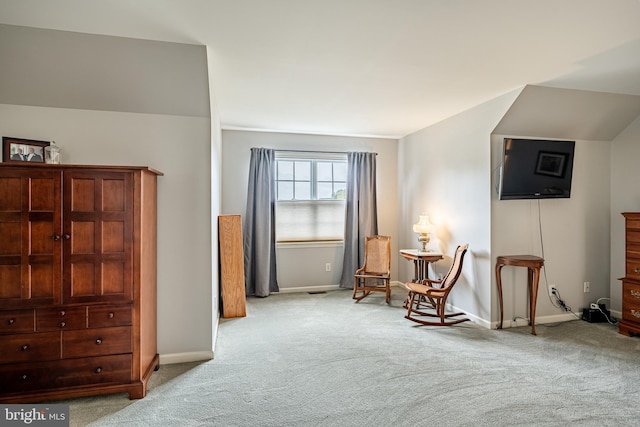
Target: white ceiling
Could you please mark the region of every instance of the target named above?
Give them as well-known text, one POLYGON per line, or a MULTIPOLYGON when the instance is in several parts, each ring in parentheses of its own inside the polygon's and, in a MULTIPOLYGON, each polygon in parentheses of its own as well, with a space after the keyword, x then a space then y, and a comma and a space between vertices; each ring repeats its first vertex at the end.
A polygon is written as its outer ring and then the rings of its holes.
POLYGON ((0 0, 0 23, 79 32, 206 45, 209 49, 210 72, 221 124, 226 129, 260 129, 293 132, 400 137, 527 84, 640 95, 640 0, 244 0, 0 0))

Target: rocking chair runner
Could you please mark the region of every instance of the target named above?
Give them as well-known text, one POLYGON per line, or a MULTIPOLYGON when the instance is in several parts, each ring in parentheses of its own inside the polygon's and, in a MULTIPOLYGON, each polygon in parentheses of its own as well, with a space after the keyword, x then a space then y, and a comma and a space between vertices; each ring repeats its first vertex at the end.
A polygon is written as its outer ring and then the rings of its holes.
POLYGON ((461 312, 451 313, 445 313, 447 298, 460 275, 462 270, 463 259, 468 247, 468 243, 457 247, 451 267, 442 280, 423 279, 421 283, 408 282, 410 283, 404 283, 409 292, 407 299, 407 313, 405 318, 424 325, 448 326, 466 321, 470 319, 457 317, 466 314, 461 312), (428 321, 413 315, 415 314, 430 317, 435 317, 439 321, 428 321), (428 308, 435 309, 435 314, 421 310, 421 304, 425 304, 428 308))
POLYGON ((372 292, 384 292, 386 297, 386 303, 389 304, 391 295, 390 284, 390 263, 391 261, 390 236, 366 236, 365 245, 365 258, 364 265, 355 272, 354 279, 353 298, 357 303, 372 292))

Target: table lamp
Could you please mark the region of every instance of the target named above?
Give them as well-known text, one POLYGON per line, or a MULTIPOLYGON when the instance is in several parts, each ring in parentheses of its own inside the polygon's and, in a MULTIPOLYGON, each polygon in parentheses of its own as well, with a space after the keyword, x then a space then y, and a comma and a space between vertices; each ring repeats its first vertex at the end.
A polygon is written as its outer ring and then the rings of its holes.
POLYGON ((417 223, 413 225, 413 231, 418 234, 418 241, 421 245, 420 252, 427 252, 426 246, 430 239, 428 234, 433 231, 434 226, 430 223, 428 215, 419 215, 419 219, 417 223))

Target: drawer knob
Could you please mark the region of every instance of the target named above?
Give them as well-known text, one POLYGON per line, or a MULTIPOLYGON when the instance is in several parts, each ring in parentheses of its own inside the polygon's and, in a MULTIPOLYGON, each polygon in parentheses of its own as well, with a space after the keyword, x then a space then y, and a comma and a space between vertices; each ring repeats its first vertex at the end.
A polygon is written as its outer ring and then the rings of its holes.
POLYGON ((100 367, 98 367, 93 371, 98 374, 102 372, 102 368, 100 367))
POLYGON ((23 381, 24 381, 28 378, 26 374, 24 374, 20 376, 19 379, 23 381))
POLYGON ((630 293, 633 297, 638 298, 640 299, 640 291, 634 290, 630 290, 630 293))
POLYGON ((98 340, 97 338, 95 342, 96 344, 97 345, 103 344, 102 343, 103 340, 101 338, 98 338, 98 340))
POLYGON ((640 269, 639 267, 635 267, 637 268, 634 268, 634 272, 636 273, 640 273, 640 269))
POLYGON ((25 344, 24 346, 23 344, 20 348, 21 351, 27 351, 30 347, 29 345, 25 344))
POLYGON ((52 237, 53 240, 55 241, 59 241, 61 237, 60 235, 54 234, 52 237))
POLYGON ((15 319, 13 318, 7 320, 7 324, 10 326, 14 324, 15 323, 15 319))
POLYGON ((60 328, 64 328, 66 326, 66 322, 60 322, 59 325, 60 328))
POLYGON ((109 312, 108 314, 108 318, 111 319, 113 319, 115 315, 114 314, 113 312, 109 312))
POLYGON ((58 316, 62 317, 66 315, 66 311, 62 310, 61 309, 58 313, 58 316))
POLYGON ((637 318, 640 319, 640 311, 639 311, 632 309, 630 310, 632 315, 637 318))
POLYGON ((65 234, 62 236, 64 240, 68 240, 72 237, 69 234, 65 234))

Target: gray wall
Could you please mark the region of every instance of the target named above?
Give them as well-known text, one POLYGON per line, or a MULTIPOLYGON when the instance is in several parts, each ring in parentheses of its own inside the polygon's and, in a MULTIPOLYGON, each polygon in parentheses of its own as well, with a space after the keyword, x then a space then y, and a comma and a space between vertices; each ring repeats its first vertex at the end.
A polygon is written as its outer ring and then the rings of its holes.
MULTIPOLYGON (((377 152, 377 176, 379 233, 392 236, 392 253, 398 254, 397 223, 397 140, 386 139, 300 134, 224 130, 222 134, 222 211, 226 214, 240 214, 244 217, 246 204, 250 147, 264 147, 278 149, 334 151, 344 152, 353 151, 368 151, 377 152)), ((337 287, 340 278, 343 248, 340 244, 290 244, 278 245, 277 258, 278 279, 281 292, 329 289, 337 287), (331 272, 325 272, 325 265, 328 261, 334 265, 331 272)), ((393 257, 392 262, 392 281, 397 277, 398 257, 393 257)))
POLYGON ((4 136, 41 140, 55 140, 63 151, 63 162, 80 164, 148 165, 165 173, 158 180, 158 343, 161 363, 211 358, 217 319, 217 261, 216 245, 212 245, 211 216, 217 216, 219 190, 211 184, 213 171, 217 169, 220 141, 217 117, 210 118, 207 52, 203 46, 185 45, 7 26, 0 26, 0 53, 9 72, 3 72, 0 81, 0 133, 4 136), (106 67, 113 72, 95 70, 97 65, 106 67), (164 71, 158 70, 159 66, 168 67, 164 71))

